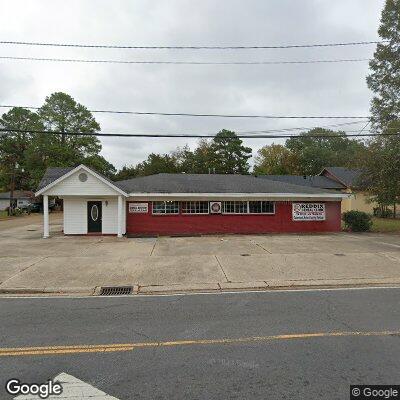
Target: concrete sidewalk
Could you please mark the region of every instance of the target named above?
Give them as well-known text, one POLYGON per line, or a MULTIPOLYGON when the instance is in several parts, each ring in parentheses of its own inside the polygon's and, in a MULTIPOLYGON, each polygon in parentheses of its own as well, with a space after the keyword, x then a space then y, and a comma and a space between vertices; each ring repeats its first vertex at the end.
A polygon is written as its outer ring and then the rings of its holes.
POLYGON ((179 238, 164 237, 160 238, 146 238, 118 239, 114 237, 64 237, 61 233, 61 215, 51 215, 52 238, 41 240, 41 224, 37 216, 25 217, 25 224, 20 222, 14 226, 8 221, 0 222, 0 293, 74 293, 91 294, 100 286, 134 285, 135 293, 148 293, 248 289, 269 289, 285 287, 363 285, 385 285, 400 284, 400 235, 362 234, 269 235, 251 236, 214 236, 179 238))

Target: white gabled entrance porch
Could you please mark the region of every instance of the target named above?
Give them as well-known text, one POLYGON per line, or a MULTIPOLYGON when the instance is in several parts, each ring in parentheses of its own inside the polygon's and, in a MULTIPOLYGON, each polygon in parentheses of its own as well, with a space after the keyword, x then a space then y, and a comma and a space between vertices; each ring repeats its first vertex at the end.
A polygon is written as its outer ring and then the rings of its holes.
MULTIPOLYGON (((78 196, 63 196, 64 209, 63 230, 65 235, 83 235, 87 234, 116 235, 121 238, 126 232, 125 211, 125 198, 121 195, 118 196, 104 196, 100 197, 78 196)), ((43 195, 43 238, 49 238, 49 213, 48 204, 49 202, 48 195, 43 195)))

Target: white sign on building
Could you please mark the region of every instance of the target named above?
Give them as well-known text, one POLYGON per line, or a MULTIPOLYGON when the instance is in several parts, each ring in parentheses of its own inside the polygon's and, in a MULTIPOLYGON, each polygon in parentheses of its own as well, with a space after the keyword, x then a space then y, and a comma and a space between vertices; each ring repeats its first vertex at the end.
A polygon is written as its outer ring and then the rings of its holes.
POLYGON ((148 203, 129 203, 129 213, 148 213, 148 203))
POLYGON ((324 221, 326 217, 325 208, 325 203, 292 203, 292 217, 293 221, 324 221))

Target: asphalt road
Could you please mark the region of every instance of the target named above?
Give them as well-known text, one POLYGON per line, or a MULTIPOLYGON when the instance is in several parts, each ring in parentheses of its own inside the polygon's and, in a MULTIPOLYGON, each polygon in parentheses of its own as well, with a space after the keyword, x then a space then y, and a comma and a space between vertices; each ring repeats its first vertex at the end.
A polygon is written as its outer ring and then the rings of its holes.
POLYGON ((18 378, 25 382, 42 382, 63 372, 82 380, 119 399, 348 399, 350 384, 400 384, 400 334, 392 334, 400 331, 400 289, 379 288, 375 289, 349 290, 208 294, 201 295, 103 298, 0 298, 0 399, 13 398, 5 393, 4 385, 9 378, 18 378), (1 355, 5 348, 22 348, 41 347, 36 355, 1 355), (70 353, 52 354, 48 346, 72 346, 80 346, 70 353), (110 345, 108 351, 81 352, 84 345, 110 345), (119 351, 113 344, 126 344, 134 347, 119 351))

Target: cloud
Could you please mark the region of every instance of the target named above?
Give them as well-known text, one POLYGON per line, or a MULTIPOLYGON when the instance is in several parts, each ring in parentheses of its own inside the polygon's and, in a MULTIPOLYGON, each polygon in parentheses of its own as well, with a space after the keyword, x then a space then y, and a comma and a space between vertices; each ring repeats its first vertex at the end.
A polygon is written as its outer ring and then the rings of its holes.
MULTIPOLYGON (((177 112, 318 115, 368 115, 370 94, 364 80, 369 67, 366 63, 254 66, 126 65, 101 65, 5 61, 0 64, 1 98, 2 104, 41 105, 46 95, 56 91, 65 91, 90 109, 104 109, 177 112)), ((37 2, 15 0, 3 8, 0 18, 0 31, 2 39, 53 42, 164 45, 248 45, 319 43, 370 40, 376 40, 383 0, 361 0, 328 2, 320 0, 306 0, 299 2, 288 0, 250 0, 245 2, 237 0, 191 2, 180 0, 158 2, 119 0, 111 2, 104 0, 44 0, 37 2)), ((375 46, 283 50, 199 51, 169 50, 121 50, 2 46, 2 55, 19 56, 140 60, 245 61, 256 60, 298 60, 347 58, 370 58, 375 46)), ((223 128, 235 130, 268 129, 340 122, 330 121, 234 119, 109 115, 96 115, 104 131, 152 133, 161 132, 213 133, 223 128)), ((104 138, 102 154, 118 167, 142 161, 151 152, 167 152, 187 142, 193 147, 197 140, 163 139, 132 139, 104 138)), ((273 140, 251 140, 245 142, 255 150, 273 140)))

